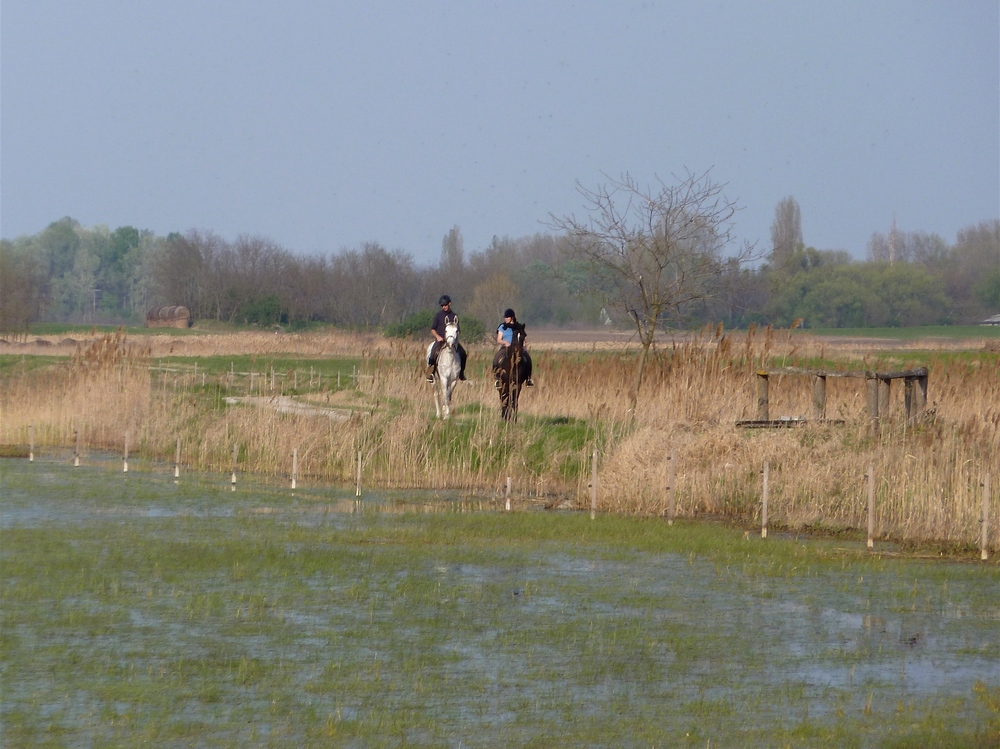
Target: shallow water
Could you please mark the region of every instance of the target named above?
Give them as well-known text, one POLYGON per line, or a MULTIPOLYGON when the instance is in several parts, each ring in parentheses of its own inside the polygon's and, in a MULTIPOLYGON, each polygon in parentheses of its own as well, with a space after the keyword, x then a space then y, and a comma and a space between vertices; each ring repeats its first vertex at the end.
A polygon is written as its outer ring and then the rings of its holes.
MULTIPOLYGON (((586 538, 587 523, 579 525, 580 541, 486 534, 457 520, 454 536, 421 540, 440 514, 480 518, 502 502, 442 492, 369 492, 359 501, 352 490, 310 488, 297 491, 240 480, 234 493, 224 476, 183 476, 176 484, 168 471, 134 470, 126 475, 105 467, 5 460, 0 461, 0 530, 11 543, 42 531, 59 541, 47 582, 27 579, 3 544, 3 723, 32 743, 53 726, 74 745, 138 741, 158 726, 157 743, 300 745, 335 728, 360 746, 405 736, 408 744, 477 746, 543 741, 635 745, 719 742, 758 744, 761 737, 799 737, 798 745, 825 745, 840 731, 866 745, 930 724, 954 732, 986 730, 990 719, 975 690, 1000 688, 1000 580, 996 567, 947 562, 843 560, 769 573, 761 561, 774 545, 804 542, 745 540, 745 563, 680 546, 674 551, 647 551, 622 539, 586 538)), ((540 523, 580 523, 576 513, 545 513, 540 523)))

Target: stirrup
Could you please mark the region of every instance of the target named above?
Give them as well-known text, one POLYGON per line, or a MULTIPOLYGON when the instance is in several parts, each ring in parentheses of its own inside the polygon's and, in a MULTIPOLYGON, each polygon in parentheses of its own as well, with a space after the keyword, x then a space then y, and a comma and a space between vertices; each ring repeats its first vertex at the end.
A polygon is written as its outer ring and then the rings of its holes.
POLYGON ((531 378, 527 378, 525 382, 525 386, 528 387, 533 387, 535 386, 533 381, 531 378))

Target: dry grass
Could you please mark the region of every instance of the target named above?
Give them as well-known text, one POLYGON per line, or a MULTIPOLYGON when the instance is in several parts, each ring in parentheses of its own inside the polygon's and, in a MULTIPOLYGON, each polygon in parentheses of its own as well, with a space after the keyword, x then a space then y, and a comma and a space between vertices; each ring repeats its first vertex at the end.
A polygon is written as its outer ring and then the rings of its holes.
MULTIPOLYGON (((300 481, 351 482, 360 450, 368 485, 500 491, 507 475, 514 476, 517 492, 586 501, 590 446, 596 441, 600 450, 599 504, 606 511, 657 514, 665 512, 668 455, 677 452, 677 508, 680 515, 721 514, 752 520, 758 516, 762 465, 770 463, 770 520, 777 526, 839 530, 866 526, 866 468, 872 464, 876 481, 876 533, 885 539, 935 539, 971 545, 980 537, 981 476, 989 470, 1000 487, 1000 355, 987 352, 968 354, 887 352, 772 331, 731 334, 711 330, 660 347, 648 367, 636 414, 627 412, 635 351, 623 344, 601 350, 597 346, 535 345, 536 388, 523 396, 521 422, 509 427, 499 421, 497 398, 484 368, 492 349, 472 347, 471 383, 457 390, 458 417, 449 424, 434 421, 430 391, 419 378, 423 344, 350 334, 242 334, 127 340, 119 335, 95 339, 60 366, 9 375, 0 385, 0 444, 27 444, 29 425, 34 425, 36 446, 71 446, 77 427, 91 449, 120 450, 127 430, 134 452, 170 461, 179 436, 185 463, 199 470, 227 472, 234 442, 240 445, 240 469, 274 477, 288 477, 293 449, 299 450, 300 481), (221 408, 182 375, 157 376, 148 366, 157 356, 278 355, 361 357, 368 375, 355 389, 308 393, 311 401, 351 411, 347 422, 245 407, 221 408), (903 423, 902 387, 894 386, 889 416, 874 439, 866 415, 863 379, 828 379, 827 416, 846 420, 842 426, 816 424, 780 431, 737 430, 734 422, 755 416, 754 372, 759 366, 817 366, 829 369, 899 369, 926 362, 930 366, 928 417, 915 428, 903 423)), ((771 380, 771 418, 810 414, 809 381, 784 375, 771 380)), ((991 499, 991 527, 999 526, 996 496, 991 499)))

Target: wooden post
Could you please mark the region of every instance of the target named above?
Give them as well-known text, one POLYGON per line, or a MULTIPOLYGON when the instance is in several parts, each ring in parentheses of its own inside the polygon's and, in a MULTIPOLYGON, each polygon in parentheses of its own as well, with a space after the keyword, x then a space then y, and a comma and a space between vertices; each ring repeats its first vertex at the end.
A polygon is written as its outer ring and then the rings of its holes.
POLYGON ((75 428, 74 433, 75 442, 74 463, 74 467, 79 467, 80 463, 80 443, 81 439, 79 430, 75 428))
POLYGON ((916 382, 917 386, 914 391, 914 421, 922 419, 926 408, 928 381, 928 375, 918 376, 916 382))
POLYGON ((294 490, 296 489, 297 474, 297 448, 293 448, 293 457, 291 483, 291 489, 294 490))
POLYGON ((311 389, 313 387, 314 373, 314 369, 312 365, 310 367, 310 380, 309 385, 311 389))
POLYGON ((866 380, 866 396, 869 415, 871 422, 873 435, 877 436, 879 432, 879 408, 878 385, 878 379, 869 376, 866 380))
POLYGON ((181 443, 181 439, 178 437, 176 441, 175 461, 174 466, 174 473, 175 483, 179 476, 179 467, 180 459, 181 443))
POLYGON ((270 389, 273 393, 275 386, 275 374, 273 364, 271 367, 270 389))
POLYGON ((360 450, 358 452, 357 471, 356 497, 361 497, 362 495, 361 485, 362 469, 362 453, 360 450))
POLYGON ((338 371, 337 376, 337 386, 338 390, 340 389, 341 385, 341 375, 340 371, 338 371))
POLYGON ((867 482, 867 549, 873 549, 874 547, 874 469, 872 464, 868 465, 867 482))
POLYGON ((757 370, 757 420, 761 421, 765 421, 769 420, 769 377, 767 372, 762 370, 757 370))
POLYGON ((667 514, 668 525, 672 525, 675 517, 675 493, 676 471, 675 467, 676 461, 676 451, 672 449, 668 458, 669 463, 668 476, 668 516, 667 514))
POLYGON ((129 441, 129 436, 127 431, 124 437, 123 467, 123 473, 128 473, 129 468, 128 465, 129 441))
POLYGON ((237 478, 236 474, 238 451, 238 444, 234 442, 232 456, 232 468, 231 487, 231 491, 235 492, 237 478))
POLYGON ((915 421, 913 403, 914 399, 913 394, 916 377, 906 377, 904 380, 904 399, 905 421, 907 425, 913 425, 915 421))
POLYGON ((202 388, 204 388, 206 384, 206 374, 203 370, 202 377, 202 388))
POLYGON ((761 538, 767 539, 768 512, 769 486, 769 462, 765 461, 763 467, 762 515, 761 538))
POLYGON ((813 383, 813 395, 812 399, 813 411, 813 417, 816 421, 825 419, 826 398, 826 375, 815 375, 813 383))
POLYGON ((889 411, 891 388, 892 381, 887 378, 878 379, 878 403, 880 420, 888 417, 889 411))
POLYGON ((29 424, 29 462, 34 462, 34 428, 33 424, 29 424))
POLYGON ((254 386, 255 372, 251 369, 249 376, 249 389, 248 393, 252 395, 254 386))
POLYGON ((989 510, 990 488, 990 473, 986 472, 983 479, 982 492, 981 521, 981 536, 980 540, 981 560, 985 562, 988 558, 988 526, 989 510))
POLYGON ((595 444, 592 455, 592 474, 590 488, 591 492, 591 519, 594 520, 596 516, 597 494, 597 448, 595 444))
POLYGON ((231 369, 229 377, 229 385, 230 389, 233 385, 234 381, 234 364, 231 360, 231 369))
POLYGON ((297 383, 297 370, 293 370, 293 386, 296 392, 298 388, 297 383))
POLYGON ((505 508, 507 512, 511 510, 511 501, 510 497, 511 493, 511 478, 512 477, 508 476, 506 482, 506 504, 505 508))

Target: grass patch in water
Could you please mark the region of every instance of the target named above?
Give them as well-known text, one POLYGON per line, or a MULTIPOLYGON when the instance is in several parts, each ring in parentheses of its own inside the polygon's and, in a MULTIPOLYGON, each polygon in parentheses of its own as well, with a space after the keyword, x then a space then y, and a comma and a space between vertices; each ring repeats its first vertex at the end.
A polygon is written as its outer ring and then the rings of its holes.
POLYGON ((1000 590, 997 567, 881 558, 842 541, 755 540, 722 526, 569 513, 469 513, 444 505, 438 513, 389 514, 362 503, 350 514, 329 511, 345 497, 332 489, 306 495, 241 484, 239 491, 193 476, 175 484, 167 477, 4 461, 0 465, 0 642, 5 740, 13 744, 70 743, 230 746, 418 745, 674 745, 910 746, 925 738, 969 746, 998 734, 997 684, 988 682, 1000 590))

